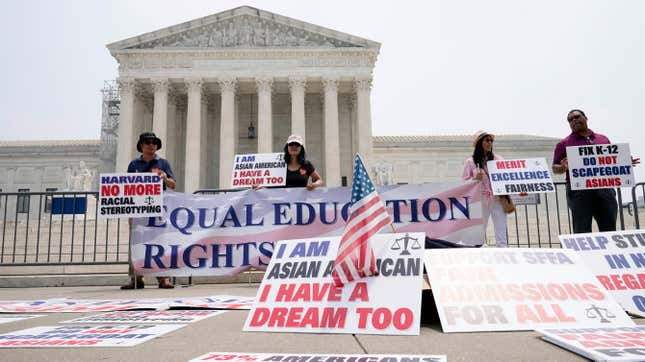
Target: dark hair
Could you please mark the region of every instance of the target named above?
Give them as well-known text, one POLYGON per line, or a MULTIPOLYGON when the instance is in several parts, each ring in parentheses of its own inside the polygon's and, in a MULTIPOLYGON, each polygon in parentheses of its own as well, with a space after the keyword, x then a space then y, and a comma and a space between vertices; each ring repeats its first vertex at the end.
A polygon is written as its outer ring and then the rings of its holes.
MULTIPOLYGON (((306 155, 304 146, 301 145, 301 149, 299 155, 298 153, 297 159, 300 165, 304 165, 306 160, 306 155)), ((291 158, 289 153, 288 150, 289 145, 285 143, 284 150, 284 159, 287 166, 290 162, 291 158)))
POLYGON ((573 109, 571 110, 567 113, 567 119, 570 114, 574 112, 578 112, 582 114, 585 118, 587 118, 585 113, 583 113, 585 112, 579 109, 573 109))
POLYGON ((482 137, 477 141, 472 157, 475 164, 481 168, 485 168, 487 160, 494 160, 494 155, 492 151, 492 144, 491 147, 491 151, 485 154, 482 144, 485 139, 491 136, 487 135, 488 136, 482 137))

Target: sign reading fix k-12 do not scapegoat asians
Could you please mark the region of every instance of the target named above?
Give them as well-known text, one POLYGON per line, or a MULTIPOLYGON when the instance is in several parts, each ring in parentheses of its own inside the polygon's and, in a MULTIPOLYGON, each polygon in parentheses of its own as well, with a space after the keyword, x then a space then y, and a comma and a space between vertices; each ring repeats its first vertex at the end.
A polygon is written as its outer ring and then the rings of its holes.
POLYGON ((244 331, 377 334, 398 335, 418 335, 420 331, 420 311, 422 282, 424 233, 402 233, 398 234, 377 234, 369 240, 373 248, 379 275, 374 277, 361 278, 337 288, 332 281, 332 271, 341 237, 306 239, 280 241, 277 245, 260 287, 254 304, 246 320, 244 331))
POLYGON ((494 195, 505 195, 525 193, 530 194, 549 192, 555 192, 555 187, 545 158, 530 158, 528 159, 500 160, 492 160, 487 162, 487 167, 492 188, 494 195))
POLYGON ((634 186, 635 182, 632 165, 629 144, 609 144, 595 145, 573 146, 567 147, 567 157, 570 181, 572 190, 596 189, 605 188, 628 187, 634 186))
POLYGON ((286 183, 286 170, 287 168, 283 153, 266 153, 264 154, 239 154, 235 156, 234 161, 231 180, 231 186, 234 188, 258 186, 266 187, 267 186, 284 186, 286 183))
POLYGON ((103 219, 118 218, 123 218, 154 217, 163 215, 163 182, 160 176, 155 173, 115 173, 111 174, 100 174, 100 180, 98 217, 103 219))

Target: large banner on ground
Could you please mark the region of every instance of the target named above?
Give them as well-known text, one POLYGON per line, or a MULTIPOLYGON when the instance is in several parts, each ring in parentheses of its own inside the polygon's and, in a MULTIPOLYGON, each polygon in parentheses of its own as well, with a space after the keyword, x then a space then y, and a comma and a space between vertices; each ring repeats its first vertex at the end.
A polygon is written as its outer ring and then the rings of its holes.
POLYGON ((418 335, 420 330, 420 315, 423 260, 423 248, 420 243, 424 238, 424 233, 406 233, 402 234, 377 234, 370 241, 373 248, 379 276, 363 278, 340 287, 334 286, 331 275, 341 237, 280 241, 277 248, 258 291, 255 303, 246 320, 244 331, 380 334, 399 335, 418 335))
POLYGON ((612 232, 560 235, 559 237, 562 247, 572 250, 578 254, 600 282, 621 306, 630 313, 645 316, 645 229, 612 232))
POLYGON ((616 327, 593 328, 577 329, 557 329, 538 330, 536 331, 544 335, 543 339, 555 344, 595 361, 621 361, 640 362, 645 361, 645 326, 635 326, 633 327, 624 327, 620 328, 616 327))
POLYGON ((632 187, 635 183, 635 178, 633 173, 630 149, 628 144, 614 144, 571 146, 567 147, 567 155, 571 189, 576 190, 623 187, 632 187))
POLYGON ((17 314, 3 314, 5 315, 0 315, 0 324, 11 323, 11 322, 23 320, 35 318, 45 316, 43 315, 39 315, 17 314))
MULTIPOLYGON (((350 187, 309 190, 302 188, 248 190, 218 195, 192 195, 166 191, 164 198, 164 217, 133 220, 132 257, 137 274, 162 276, 217 275, 233 275, 253 267, 265 270, 274 249, 274 242, 280 240, 338 236, 342 234, 349 213, 350 187)), ((397 232, 425 232, 427 237, 459 243, 478 245, 483 243, 483 225, 481 217, 480 186, 476 181, 426 184, 385 186, 377 189, 390 214, 397 232)))
POLYGON ((227 312, 220 310, 190 310, 186 311, 170 310, 162 311, 118 311, 103 313, 96 315, 83 317, 67 321, 59 322, 66 324, 86 324, 105 323, 109 324, 113 323, 134 324, 139 323, 146 324, 150 323, 157 324, 187 324, 227 312))
POLYGON ((502 331, 507 330, 530 330, 542 328, 569 328, 634 326, 633 322, 572 251, 560 249, 544 249, 515 248, 511 249, 438 249, 426 250, 425 263, 441 323, 444 332, 502 331))
POLYGON ((211 352, 191 360, 190 362, 211 361, 250 362, 292 362, 296 361, 301 362, 447 362, 447 355, 411 355, 389 354, 362 354, 358 355, 346 354, 303 354, 295 353, 283 354, 275 353, 219 352, 211 352))

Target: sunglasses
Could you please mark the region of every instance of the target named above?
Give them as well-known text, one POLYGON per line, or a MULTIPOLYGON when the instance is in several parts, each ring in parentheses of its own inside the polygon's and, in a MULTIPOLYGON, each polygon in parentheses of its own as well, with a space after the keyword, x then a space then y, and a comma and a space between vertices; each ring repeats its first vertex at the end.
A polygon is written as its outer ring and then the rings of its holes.
POLYGON ((142 141, 142 144, 149 145, 156 145, 156 140, 152 139, 146 139, 142 141))
POLYGON ((491 143, 492 143, 495 141, 491 138, 485 138, 484 141, 491 143))
POLYGON ((567 118, 568 122, 572 122, 573 120, 577 120, 581 118, 583 116, 579 114, 574 114, 576 115, 572 115, 572 116, 567 118))

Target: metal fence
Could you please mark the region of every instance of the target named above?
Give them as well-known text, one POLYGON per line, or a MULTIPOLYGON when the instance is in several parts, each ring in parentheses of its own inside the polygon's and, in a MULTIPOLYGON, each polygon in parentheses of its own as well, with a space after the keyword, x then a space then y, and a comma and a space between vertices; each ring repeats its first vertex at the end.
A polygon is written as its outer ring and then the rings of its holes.
MULTIPOLYGON (((67 265, 128 264, 129 241, 128 222, 124 219, 98 219, 98 192, 18 192, 14 193, 0 193, 0 227, 1 233, 0 266, 33 265, 67 265)), ((509 216, 507 229, 510 247, 559 247, 558 235, 572 233, 571 215, 567 206, 565 182, 558 182, 555 193, 540 195, 539 201, 528 205, 516 205, 516 212, 509 216)), ((622 230, 640 228, 640 220, 645 219, 645 208, 642 203, 645 193, 645 183, 640 183, 631 188, 632 201, 623 206, 621 193, 617 191, 619 210, 617 228, 622 230), (641 200, 641 206, 636 200, 641 200)), ((231 189, 206 189, 194 192, 201 194, 212 194, 238 191, 231 189)), ((494 245, 492 226, 490 222, 487 231, 488 243, 494 245)))

